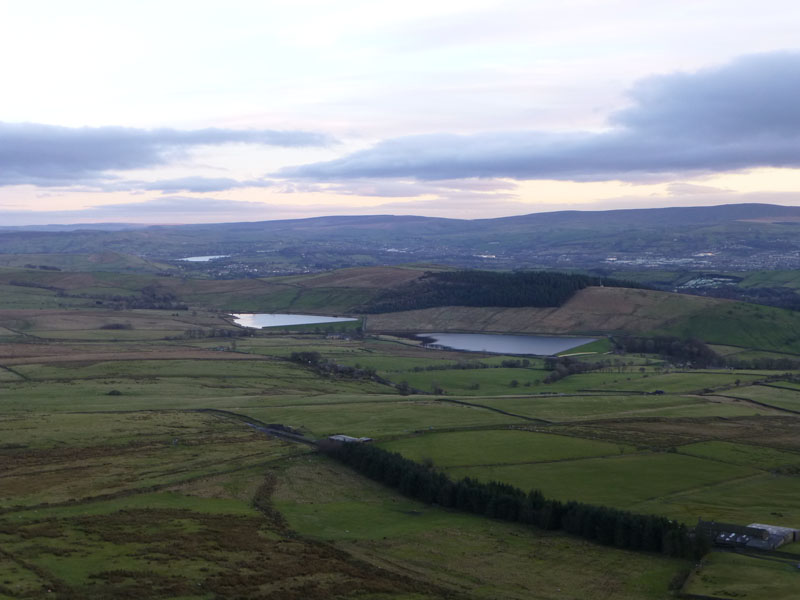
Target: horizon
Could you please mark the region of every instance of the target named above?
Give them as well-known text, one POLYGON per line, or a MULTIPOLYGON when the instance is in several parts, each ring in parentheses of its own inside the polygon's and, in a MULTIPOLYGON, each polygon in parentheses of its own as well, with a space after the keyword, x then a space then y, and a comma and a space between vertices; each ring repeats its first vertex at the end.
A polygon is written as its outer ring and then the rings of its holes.
POLYGON ((799 5, 777 0, 769 11, 753 0, 732 4, 720 0, 678 7, 674 3, 621 0, 610 8, 585 0, 571 0, 555 7, 523 2, 409 2, 400 13, 394 3, 350 0, 332 5, 323 1, 238 3, 221 10, 211 3, 142 3, 126 8, 85 0, 68 4, 46 1, 0 7, 0 48, 15 58, 4 71, 7 94, 0 106, 0 226, 86 223, 191 224, 292 219, 353 214, 388 214, 477 219, 566 210, 607 210, 754 203, 800 206, 800 108, 794 100, 800 90, 799 5))
POLYGON ((567 209, 540 211, 506 216, 468 218, 431 216, 420 214, 393 214, 385 213, 363 214, 333 214, 294 218, 283 218, 240 221, 220 221, 173 223, 102 222, 43 223, 39 224, 17 225, 0 225, 0 231, 13 229, 60 228, 73 230, 83 228, 101 230, 105 225, 112 229, 162 227, 181 227, 186 226, 250 224, 276 222, 305 221, 324 219, 395 218, 439 219, 457 221, 481 221, 518 218, 540 215, 567 213, 604 213, 659 210, 718 208, 739 206, 785 208, 800 208, 792 205, 765 203, 730 203, 726 204, 681 206, 670 206, 600 209, 596 208, 582 209, 567 209))

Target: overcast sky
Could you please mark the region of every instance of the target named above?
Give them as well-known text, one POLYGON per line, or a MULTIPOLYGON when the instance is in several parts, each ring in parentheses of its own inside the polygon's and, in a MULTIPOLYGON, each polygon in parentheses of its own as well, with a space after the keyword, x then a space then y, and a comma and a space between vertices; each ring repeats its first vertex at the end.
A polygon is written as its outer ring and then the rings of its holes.
POLYGON ((748 202, 800 203, 800 3, 787 0, 699 0, 425 1, 277 0, 214 2, 169 0, 122 3, 0 0, 0 225, 93 222, 180 223, 288 218, 337 214, 412 214, 464 218, 492 217, 565 209, 597 209, 748 202))

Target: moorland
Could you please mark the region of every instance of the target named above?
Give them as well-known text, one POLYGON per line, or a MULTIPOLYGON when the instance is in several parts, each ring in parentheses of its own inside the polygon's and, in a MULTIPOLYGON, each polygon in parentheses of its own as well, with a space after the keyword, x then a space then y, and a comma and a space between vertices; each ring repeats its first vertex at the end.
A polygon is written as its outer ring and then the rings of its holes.
MULTIPOLYGON (((695 558, 652 549, 624 549, 615 541, 501 517, 497 509, 479 514, 381 483, 321 450, 315 443, 335 434, 373 438, 372 447, 403 456, 437 477, 539 491, 545 498, 666 519, 689 532, 699 518, 740 524, 761 523, 800 528, 800 313, 784 308, 654 289, 646 280, 666 275, 564 276, 569 293, 542 301, 510 301, 502 294, 466 299, 471 286, 503 288, 495 278, 438 265, 369 266, 276 277, 216 278, 173 261, 121 252, 59 252, 40 247, 2 256, 0 298, 0 598, 559 598, 662 599, 684 596, 762 600, 796 597, 800 544, 790 544, 771 554, 711 548, 695 558), (595 337, 596 341, 552 357, 523 357, 428 348, 412 334, 433 331, 548 334, 595 337), (279 312, 358 316, 356 322, 259 329, 238 327, 231 312, 279 312)), ((779 281, 789 287, 795 279, 765 271, 739 275, 738 282, 779 281)), ((531 288, 554 286, 552 273, 531 288)))

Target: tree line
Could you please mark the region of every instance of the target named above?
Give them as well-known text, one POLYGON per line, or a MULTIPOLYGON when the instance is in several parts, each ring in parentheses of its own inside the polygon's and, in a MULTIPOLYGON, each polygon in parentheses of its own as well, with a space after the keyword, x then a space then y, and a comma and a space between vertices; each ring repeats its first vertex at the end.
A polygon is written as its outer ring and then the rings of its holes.
POLYGON ((290 361, 310 368, 320 375, 350 379, 362 379, 375 381, 389 385, 391 385, 390 382, 378 376, 376 370, 371 367, 362 367, 359 365, 352 366, 339 364, 333 361, 323 358, 319 352, 313 351, 302 351, 300 352, 292 352, 289 358, 290 361))
POLYGON ((410 371, 417 372, 447 370, 474 370, 496 368, 530 368, 532 362, 528 359, 505 359, 499 364, 489 364, 478 361, 458 361, 455 363, 435 364, 423 366, 414 366, 410 371))
POLYGON ((616 349, 631 353, 658 354, 663 358, 675 362, 681 362, 693 368, 703 368, 722 367, 745 370, 775 370, 786 371, 800 369, 800 361, 794 358, 786 357, 757 357, 746 359, 737 358, 736 355, 724 357, 716 353, 702 341, 695 339, 682 340, 676 337, 663 336, 650 338, 632 337, 626 337, 614 338, 616 349))
POLYGON ((661 553, 670 556, 696 560, 709 550, 709 542, 682 524, 654 515, 643 515, 612 508, 576 502, 565 502, 545 498, 539 490, 526 492, 514 486, 498 482, 481 482, 467 477, 455 482, 442 473, 431 468, 375 446, 353 443, 324 442, 319 445, 321 450, 364 475, 398 490, 402 494, 423 502, 503 520, 517 522, 547 530, 559 530, 605 545, 626 549, 661 553))
POLYGON ((596 286, 642 288, 642 284, 603 277, 542 271, 522 272, 502 272, 470 270, 447 272, 428 272, 421 278, 402 287, 388 290, 362 307, 362 311, 368 313, 380 313, 448 306, 546 307, 557 307, 562 305, 578 291, 587 287, 596 286))
POLYGON ((688 339, 682 340, 677 337, 662 336, 650 338, 630 337, 614 338, 616 348, 632 353, 660 354, 664 359, 677 360, 695 368, 704 368, 725 366, 725 360, 702 341, 697 339, 688 339))
POLYGON ((543 381, 543 383, 553 383, 561 379, 570 375, 584 373, 601 370, 610 369, 612 364, 607 361, 595 362, 588 362, 582 361, 569 357, 547 357, 544 364, 546 370, 550 371, 543 381))

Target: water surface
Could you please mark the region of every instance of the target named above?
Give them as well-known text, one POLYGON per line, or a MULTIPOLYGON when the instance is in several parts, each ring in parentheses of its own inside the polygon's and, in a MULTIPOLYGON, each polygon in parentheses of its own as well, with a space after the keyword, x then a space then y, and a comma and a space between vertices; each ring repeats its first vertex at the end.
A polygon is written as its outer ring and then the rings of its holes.
POLYGON ((177 259, 177 260, 191 262, 207 262, 216 259, 228 257, 231 255, 210 255, 208 256, 196 256, 177 259))
POLYGON ((552 355, 595 341, 598 338, 576 337, 565 337, 525 335, 477 334, 449 333, 426 333, 417 335, 417 337, 434 339, 433 344, 456 350, 480 351, 503 354, 552 355))
POLYGON ((240 314, 233 314, 234 322, 240 326, 256 328, 282 326, 333 323, 357 321, 359 319, 351 318, 337 317, 314 315, 291 314, 277 313, 244 313, 240 314))

